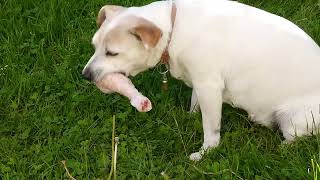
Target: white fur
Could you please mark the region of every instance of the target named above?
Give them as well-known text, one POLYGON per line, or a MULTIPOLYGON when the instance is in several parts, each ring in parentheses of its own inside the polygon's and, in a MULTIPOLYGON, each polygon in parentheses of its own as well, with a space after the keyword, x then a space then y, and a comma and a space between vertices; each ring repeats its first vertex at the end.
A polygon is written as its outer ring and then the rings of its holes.
MULTIPOLYGON (((177 1, 177 21, 174 31, 172 43, 170 47, 170 54, 172 58, 170 62, 172 75, 183 80, 194 88, 198 97, 203 117, 204 142, 203 147, 208 148, 217 146, 219 141, 220 120, 222 101, 246 110, 255 122, 270 127, 273 123, 278 123, 286 139, 290 141, 296 136, 306 135, 319 129, 320 123, 320 113, 319 109, 320 99, 320 48, 306 33, 288 20, 258 9, 232 1, 194 1, 177 1), (312 119, 311 110, 314 116, 312 119)), ((200 151, 191 155, 190 159, 197 160, 204 154, 200 151)))
MULTIPOLYGON (((289 21, 283 18, 253 7, 248 6, 237 2, 224 0, 176 0, 177 13, 175 24, 172 34, 172 39, 169 47, 170 59, 170 72, 175 78, 183 80, 187 85, 194 88, 192 107, 198 102, 201 108, 203 122, 204 138, 203 146, 200 151, 193 154, 189 157, 194 160, 199 160, 207 149, 215 147, 220 143, 220 132, 221 108, 223 102, 229 103, 235 106, 246 110, 254 122, 270 127, 277 122, 286 139, 290 141, 297 136, 306 135, 316 132, 320 125, 320 48, 304 31, 289 21)), ((139 8, 133 8, 126 12, 148 19, 158 26, 165 34, 149 57, 152 66, 159 62, 159 58, 166 45, 171 22, 170 17, 171 9, 168 2, 161 1, 139 8)))

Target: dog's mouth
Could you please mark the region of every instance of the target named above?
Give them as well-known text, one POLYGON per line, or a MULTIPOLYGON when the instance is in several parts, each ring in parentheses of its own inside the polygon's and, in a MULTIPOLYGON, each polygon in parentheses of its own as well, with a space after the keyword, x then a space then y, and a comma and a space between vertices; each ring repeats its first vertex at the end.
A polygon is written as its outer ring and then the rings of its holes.
POLYGON ((117 73, 127 77, 129 76, 129 74, 124 72, 125 71, 120 71, 118 72, 108 72, 106 73, 98 72, 98 75, 95 77, 97 77, 94 81, 94 83, 96 83, 102 80, 104 76, 105 77, 107 75, 115 73, 117 73))
POLYGON ((113 74, 120 74, 124 76, 128 77, 127 73, 123 72, 113 72, 111 73, 105 73, 98 78, 94 83, 97 87, 100 90, 104 93, 108 94, 113 92, 113 91, 103 86, 103 78, 108 75, 113 74))
POLYGON ((117 72, 113 72, 102 75, 104 76, 108 74, 116 73, 121 74, 128 77, 128 74, 123 71, 119 71, 117 72))
POLYGON ((127 76, 127 77, 129 76, 125 73, 123 72, 119 72, 117 73, 124 75, 122 76, 127 76))

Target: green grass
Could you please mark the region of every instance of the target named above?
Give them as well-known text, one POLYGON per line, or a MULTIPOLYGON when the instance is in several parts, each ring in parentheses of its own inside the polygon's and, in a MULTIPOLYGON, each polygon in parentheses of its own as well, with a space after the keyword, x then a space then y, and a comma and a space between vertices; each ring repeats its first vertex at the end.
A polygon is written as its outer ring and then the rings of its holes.
MULTIPOLYGON (((116 114, 117 120, 116 132, 120 139, 117 173, 119 179, 162 179, 161 172, 174 179, 315 179, 320 177, 320 171, 315 164, 320 163, 320 136, 302 138, 290 145, 281 145, 281 133, 251 123, 244 112, 225 105, 223 111, 221 146, 207 154, 201 162, 195 163, 188 160, 188 155, 192 152, 198 150, 202 141, 201 114, 191 114, 187 112, 191 90, 180 81, 170 80, 170 91, 167 95, 160 91, 161 77, 155 71, 151 70, 134 78, 135 85, 153 101, 154 109, 149 113, 139 113, 129 105, 127 99, 118 95, 105 95, 81 78, 80 72, 93 52, 90 42, 95 30, 95 18, 100 7, 105 4, 105 0, 86 1, 82 0, 48 0, 44 1, 30 0, 0 0, 0 175, 0 179, 68 179, 60 161, 65 159, 70 172, 78 179, 86 179, 105 178, 109 172, 111 160, 111 149, 112 115, 116 114)), ((242 2, 273 12, 294 21, 320 44, 320 2, 316 0, 243 0, 242 2)), ((115 0, 108 3, 130 6, 148 4, 151 0, 115 0)))

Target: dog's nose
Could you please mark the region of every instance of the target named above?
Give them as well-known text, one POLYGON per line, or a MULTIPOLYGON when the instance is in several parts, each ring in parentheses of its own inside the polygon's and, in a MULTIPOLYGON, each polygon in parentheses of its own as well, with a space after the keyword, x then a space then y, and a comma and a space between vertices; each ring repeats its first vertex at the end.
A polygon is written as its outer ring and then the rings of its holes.
POLYGON ((92 72, 90 68, 87 68, 82 71, 82 75, 86 80, 91 81, 93 80, 93 76, 92 72))

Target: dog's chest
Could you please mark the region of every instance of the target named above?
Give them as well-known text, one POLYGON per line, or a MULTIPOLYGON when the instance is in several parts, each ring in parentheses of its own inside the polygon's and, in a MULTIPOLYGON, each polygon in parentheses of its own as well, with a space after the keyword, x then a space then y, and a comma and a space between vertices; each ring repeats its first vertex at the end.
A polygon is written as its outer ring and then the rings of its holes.
POLYGON ((177 62, 172 60, 170 63, 170 72, 171 76, 172 76, 177 79, 183 81, 187 86, 192 87, 193 87, 190 76, 187 70, 183 64, 177 62))
POLYGON ((183 81, 187 86, 192 88, 193 86, 193 85, 189 77, 184 74, 182 74, 178 76, 174 76, 174 75, 172 76, 179 80, 183 81))

